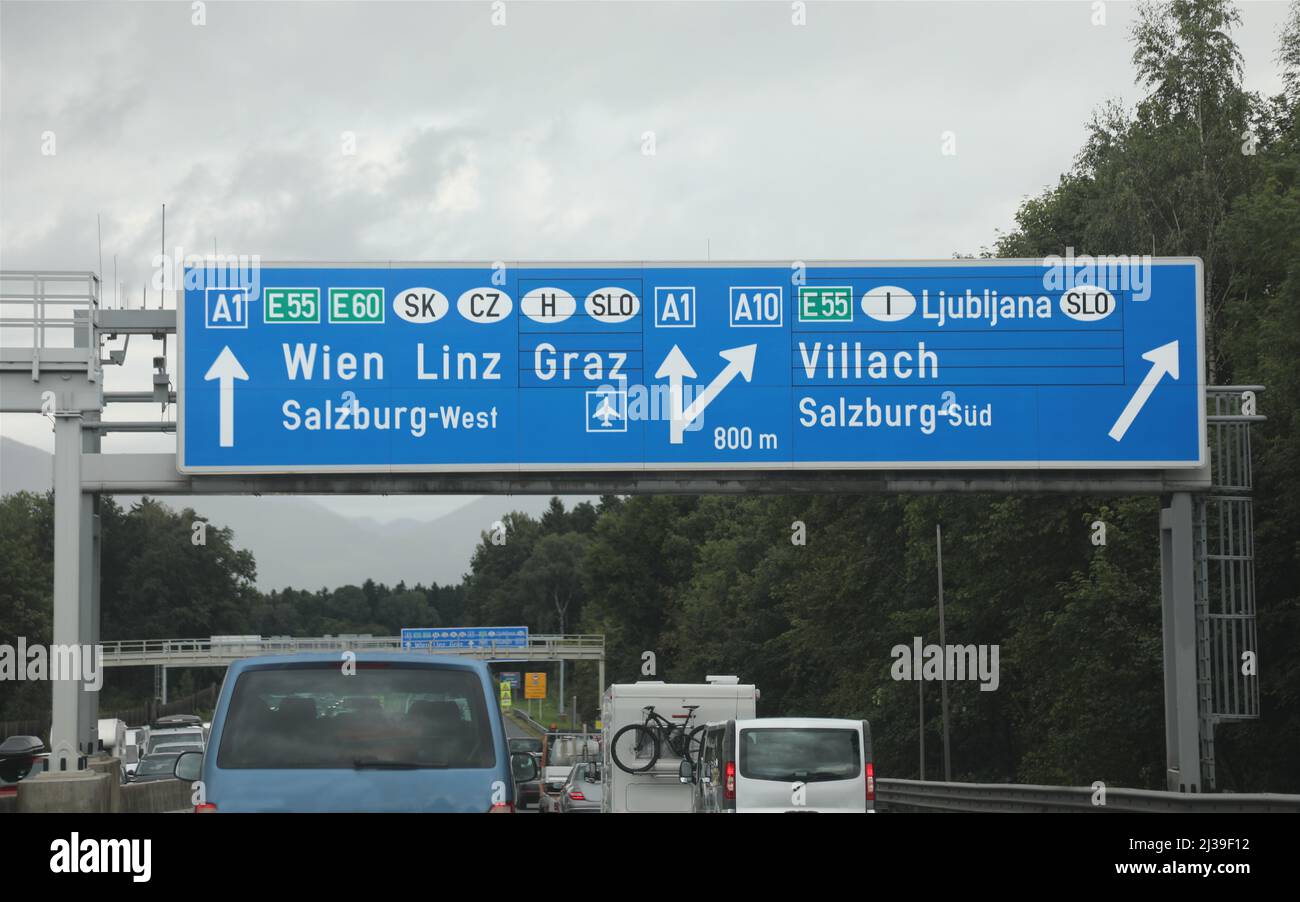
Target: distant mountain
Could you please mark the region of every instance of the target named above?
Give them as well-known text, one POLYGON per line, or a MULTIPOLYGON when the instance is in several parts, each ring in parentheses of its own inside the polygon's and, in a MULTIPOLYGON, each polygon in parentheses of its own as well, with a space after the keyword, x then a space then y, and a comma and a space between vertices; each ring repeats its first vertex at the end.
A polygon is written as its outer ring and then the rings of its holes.
POLYGON ((164 499, 173 508, 188 506, 214 523, 234 529, 236 544, 253 552, 257 562, 258 586, 264 589, 293 587, 310 589, 360 583, 369 578, 392 585, 398 581, 449 584, 461 582, 481 533, 508 511, 519 510, 538 516, 549 505, 549 498, 529 496, 509 497, 481 496, 469 501, 465 506, 424 522, 410 519, 381 523, 369 518, 344 516, 307 497, 198 496, 164 499))
MULTIPOLYGON (((538 516, 549 506, 549 496, 467 496, 463 506, 424 521, 410 518, 383 523, 367 517, 350 517, 337 513, 309 497, 281 496, 212 496, 164 497, 163 502, 174 509, 189 507, 215 524, 233 529, 236 546, 253 551, 257 564, 257 584, 264 590, 292 587, 310 589, 360 583, 369 578, 392 585, 397 582, 457 584, 467 570, 480 534, 511 510, 538 516)), ((22 490, 45 492, 52 486, 52 456, 45 451, 0 436, 0 495, 22 490)), ((127 507, 138 500, 138 496, 118 496, 117 501, 127 507)))
POLYGON ((46 492, 52 487, 53 475, 53 457, 49 453, 21 442, 0 436, 0 495, 23 491, 46 492))

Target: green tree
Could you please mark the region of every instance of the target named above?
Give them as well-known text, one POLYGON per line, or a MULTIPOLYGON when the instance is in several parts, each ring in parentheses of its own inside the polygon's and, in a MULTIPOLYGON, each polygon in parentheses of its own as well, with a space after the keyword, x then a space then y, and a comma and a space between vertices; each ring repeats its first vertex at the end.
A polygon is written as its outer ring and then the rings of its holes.
POLYGON ((531 554, 520 570, 518 580, 530 602, 524 614, 530 624, 553 623, 557 632, 564 635, 580 617, 583 594, 583 579, 582 566, 589 543, 587 538, 577 533, 563 533, 543 536, 535 545, 531 554))
MULTIPOLYGON (((52 534, 52 495, 21 492, 0 498, 0 644, 16 648, 20 636, 31 644, 49 644, 52 636, 53 539, 52 534)), ((50 705, 50 686, 25 682, 6 682, 4 692, 0 694, 0 720, 44 717, 50 705)))
POLYGON ((437 612, 429 603, 428 597, 424 591, 416 589, 397 592, 383 596, 376 604, 375 616, 390 635, 397 635, 404 628, 438 627, 444 625, 437 612))

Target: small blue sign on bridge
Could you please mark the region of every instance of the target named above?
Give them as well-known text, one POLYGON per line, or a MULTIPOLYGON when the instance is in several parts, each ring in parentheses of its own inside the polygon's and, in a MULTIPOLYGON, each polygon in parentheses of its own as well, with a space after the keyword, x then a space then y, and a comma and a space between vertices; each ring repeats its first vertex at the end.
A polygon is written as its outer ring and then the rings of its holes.
POLYGON ((1046 258, 1042 260, 955 260, 927 262, 770 263, 263 265, 243 271, 235 288, 217 267, 189 268, 179 314, 178 466, 185 473, 621 471, 853 469, 1157 469, 1197 467, 1206 460, 1202 265, 1198 258, 1046 258))
POLYGON ((449 628, 403 628, 400 633, 402 650, 473 649, 498 649, 527 648, 529 633, 528 627, 481 627, 477 628, 453 627, 449 628))

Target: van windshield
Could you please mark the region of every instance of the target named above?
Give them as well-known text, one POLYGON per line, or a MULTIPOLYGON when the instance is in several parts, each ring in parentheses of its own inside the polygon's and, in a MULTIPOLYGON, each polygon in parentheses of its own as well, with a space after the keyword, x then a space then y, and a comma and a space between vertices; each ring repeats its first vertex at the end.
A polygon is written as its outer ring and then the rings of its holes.
POLYGON ((354 673, 346 676, 337 664, 280 665, 243 672, 237 681, 225 719, 217 762, 218 768, 378 768, 487 768, 494 765, 496 756, 483 686, 473 671, 422 665, 359 663, 354 673))
POLYGON ((838 728, 763 728, 743 730, 740 735, 739 763, 742 776, 748 779, 810 782, 851 779, 859 775, 861 767, 860 740, 858 730, 838 728))

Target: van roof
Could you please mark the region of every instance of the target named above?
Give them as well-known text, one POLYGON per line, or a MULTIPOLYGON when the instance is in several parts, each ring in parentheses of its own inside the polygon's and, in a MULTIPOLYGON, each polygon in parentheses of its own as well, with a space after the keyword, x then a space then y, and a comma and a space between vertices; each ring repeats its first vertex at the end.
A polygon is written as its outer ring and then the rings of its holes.
MULTIPOLYGON (((383 662, 437 665, 475 671, 485 675, 490 673, 485 661, 460 656, 434 655, 421 652, 392 652, 358 651, 354 653, 356 663, 379 663, 383 662)), ((246 658, 233 662, 229 667, 228 674, 237 674, 254 668, 279 665, 332 663, 339 664, 342 660, 339 652, 272 654, 246 658)))
POLYGON ((692 697, 710 697, 727 698, 752 696, 756 690, 755 684, 728 683, 724 684, 644 682, 628 684, 611 684, 605 694, 611 698, 654 698, 687 696, 692 697))
POLYGON ((773 728, 796 729, 800 728, 811 729, 850 728, 861 729, 862 719, 806 717, 789 717, 781 718, 773 717, 736 720, 737 729, 764 728, 773 728))

